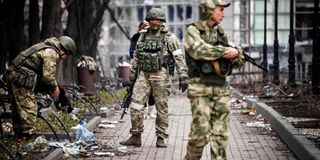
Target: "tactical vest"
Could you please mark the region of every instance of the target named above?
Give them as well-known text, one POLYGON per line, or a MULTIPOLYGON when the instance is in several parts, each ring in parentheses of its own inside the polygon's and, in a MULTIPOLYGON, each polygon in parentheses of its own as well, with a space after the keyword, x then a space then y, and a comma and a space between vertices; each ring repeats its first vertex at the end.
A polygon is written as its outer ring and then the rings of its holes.
POLYGON ((41 42, 32 46, 19 54, 12 62, 12 66, 15 68, 19 68, 23 66, 32 70, 38 74, 41 74, 42 72, 42 63, 40 59, 36 58, 30 59, 32 58, 30 58, 32 54, 44 49, 50 48, 55 50, 58 52, 54 47, 41 42))
POLYGON ((36 86, 37 82, 37 81, 42 75, 42 61, 37 57, 36 56, 32 57, 31 55, 43 49, 49 48, 56 49, 52 46, 50 46, 44 43, 40 43, 35 45, 22 52, 13 60, 12 64, 8 69, 8 73, 14 72, 11 75, 11 81, 17 85, 19 85, 33 90, 33 92, 36 86))
MULTIPOLYGON (((232 73, 232 66, 230 61, 226 59, 222 58, 220 58, 215 61, 196 60, 191 57, 187 51, 186 52, 186 61, 188 68, 188 74, 190 78, 197 77, 204 83, 215 84, 220 84, 222 85, 226 83, 226 76, 232 73)), ((194 24, 191 24, 194 26, 198 28, 201 37, 204 41, 213 45, 217 45, 218 39, 223 39, 226 43, 226 37, 223 36, 224 33, 221 27, 219 25, 218 31, 218 35, 217 39, 211 39, 206 35, 205 31, 201 30, 194 24)))
POLYGON ((147 72, 154 72, 159 71, 164 67, 168 70, 171 75, 173 75, 174 71, 175 62, 173 58, 172 54, 164 55, 164 49, 167 45, 168 37, 172 34, 167 32, 162 32, 161 31, 160 36, 149 35, 145 35, 148 33, 141 33, 141 38, 138 42, 136 47, 139 61, 139 69, 144 71, 147 72))

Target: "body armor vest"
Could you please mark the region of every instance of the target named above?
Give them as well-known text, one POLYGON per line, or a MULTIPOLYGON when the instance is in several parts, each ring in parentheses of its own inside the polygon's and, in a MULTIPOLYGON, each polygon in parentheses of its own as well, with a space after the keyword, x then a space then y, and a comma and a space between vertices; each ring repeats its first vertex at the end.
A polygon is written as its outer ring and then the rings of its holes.
POLYGON ((32 70, 38 74, 40 74, 42 69, 42 65, 41 60, 40 60, 37 58, 36 57, 32 58, 31 57, 32 54, 39 51, 47 48, 51 48, 55 50, 56 49, 52 46, 46 44, 42 42, 37 44, 36 44, 22 52, 15 58, 12 62, 13 67, 18 68, 23 66, 24 67, 28 68, 32 70))
POLYGON ((31 56, 35 53, 43 49, 49 48, 56 49, 52 46, 50 46, 44 43, 38 43, 29 48, 22 52, 13 60, 12 65, 8 68, 8 72, 12 72, 11 77, 12 82, 18 85, 25 87, 34 91, 37 81, 42 75, 42 61, 36 56, 31 56))
POLYGON ((163 63, 164 58, 163 53, 164 42, 165 33, 161 33, 160 36, 156 36, 152 35, 148 36, 144 35, 147 33, 144 33, 140 36, 143 36, 137 45, 139 64, 139 68, 144 71, 149 72, 155 72, 161 70, 163 66, 164 62, 163 63))
MULTIPOLYGON (((199 77, 203 83, 209 83, 224 84, 226 80, 226 76, 230 74, 232 70, 232 66, 230 61, 226 59, 222 58, 217 59, 219 60, 213 61, 195 60, 188 54, 186 54, 186 60, 188 68, 188 73, 190 78, 195 77, 199 77), (219 73, 221 74, 217 74, 217 69, 219 73)), ((191 24, 194 26, 198 28, 200 32, 200 35, 204 41, 213 45, 219 45, 216 43, 220 41, 218 40, 221 39, 225 40, 225 38, 223 35, 223 31, 221 27, 219 27, 218 32, 217 38, 215 39, 211 39, 207 36, 205 32, 201 30, 194 24, 191 24)))

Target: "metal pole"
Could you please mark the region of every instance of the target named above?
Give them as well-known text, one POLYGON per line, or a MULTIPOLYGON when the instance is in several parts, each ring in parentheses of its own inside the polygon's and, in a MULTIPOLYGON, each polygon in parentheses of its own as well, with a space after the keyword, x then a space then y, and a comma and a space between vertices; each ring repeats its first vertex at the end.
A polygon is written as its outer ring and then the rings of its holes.
POLYGON ((319 26, 320 28, 319 19, 320 18, 319 11, 319 0, 314 0, 314 8, 313 27, 313 49, 312 68, 312 90, 314 94, 320 94, 320 76, 318 72, 319 72, 320 68, 320 33, 319 26))
MULTIPOLYGON (((248 18, 247 16, 248 22, 248 26, 247 24, 248 28, 248 52, 251 57, 251 46, 252 48, 251 43, 251 0, 248 0, 248 18)), ((249 72, 252 71, 252 67, 249 67, 249 72)))
MULTIPOLYGON (((264 37, 263 52, 263 62, 262 64, 264 68, 268 68, 267 55, 267 31, 266 33, 267 28, 266 23, 267 25, 267 0, 264 0, 264 37)), ((263 82, 267 82, 268 77, 266 76, 268 76, 267 73, 263 72, 263 82)))
POLYGON ((278 48, 279 47, 278 40, 278 0, 275 0, 275 12, 274 16, 275 20, 274 37, 274 57, 273 61, 274 65, 273 82, 274 84, 278 85, 280 84, 279 77, 279 56, 278 51, 279 53, 278 48))
POLYGON ((293 86, 297 85, 295 83, 295 50, 294 46, 295 42, 295 37, 293 27, 294 29, 294 0, 290 0, 290 26, 289 43, 289 57, 288 61, 289 65, 288 64, 289 71, 288 84, 289 86, 293 86))

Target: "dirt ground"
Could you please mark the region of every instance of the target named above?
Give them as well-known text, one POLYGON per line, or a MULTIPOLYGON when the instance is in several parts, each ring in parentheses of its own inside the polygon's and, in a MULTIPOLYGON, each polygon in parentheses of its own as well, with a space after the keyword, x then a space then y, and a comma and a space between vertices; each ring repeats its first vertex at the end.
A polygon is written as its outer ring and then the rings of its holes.
POLYGON ((233 89, 234 88, 243 94, 247 96, 252 96, 257 97, 260 101, 266 101, 266 104, 270 106, 282 115, 286 117, 310 118, 320 118, 320 96, 314 95, 312 93, 308 87, 303 86, 289 87, 285 85, 278 86, 271 84, 256 83, 254 84, 232 84, 233 89))
POLYGON ((232 84, 231 86, 237 90, 244 95, 258 98, 259 101, 265 101, 266 104, 271 107, 281 115, 286 118, 288 122, 292 124, 297 130, 313 143, 320 149, 320 95, 313 95, 309 87, 305 86, 301 86, 289 87, 285 85, 281 86, 278 86, 271 84, 256 83, 251 85, 245 84, 232 84))

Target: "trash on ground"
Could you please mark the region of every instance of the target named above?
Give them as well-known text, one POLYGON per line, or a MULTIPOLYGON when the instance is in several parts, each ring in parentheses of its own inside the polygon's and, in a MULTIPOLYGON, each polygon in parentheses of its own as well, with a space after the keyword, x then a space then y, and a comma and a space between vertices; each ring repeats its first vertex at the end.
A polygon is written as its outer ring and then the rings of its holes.
POLYGON ((76 138, 78 142, 92 142, 96 141, 96 139, 93 133, 93 132, 90 131, 81 125, 80 126, 80 127, 76 129, 75 135, 75 139, 76 138))
POLYGON ((115 128, 115 125, 113 124, 99 124, 98 127, 101 128, 115 128))
POLYGON ((112 120, 114 121, 110 120, 101 120, 101 123, 114 124, 118 124, 119 122, 120 121, 112 120))
POLYGON ((111 152, 94 152, 95 155, 100 156, 114 156, 115 154, 111 152))

